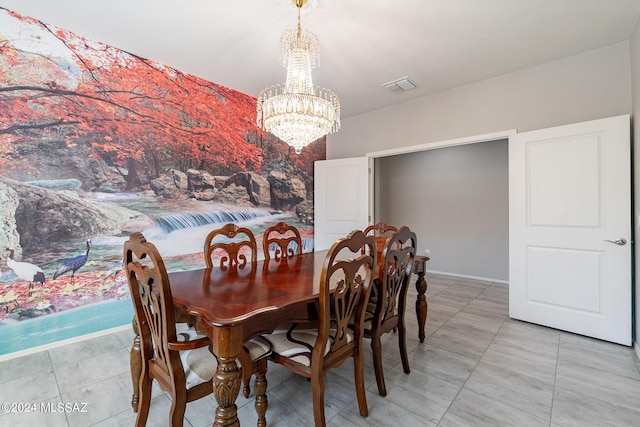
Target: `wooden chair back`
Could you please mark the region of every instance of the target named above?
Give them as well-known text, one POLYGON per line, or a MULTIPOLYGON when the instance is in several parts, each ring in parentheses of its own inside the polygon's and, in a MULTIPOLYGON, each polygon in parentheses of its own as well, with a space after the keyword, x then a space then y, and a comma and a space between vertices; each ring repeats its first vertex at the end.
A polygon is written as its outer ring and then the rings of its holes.
POLYGON ((373 237, 376 244, 377 255, 378 263, 380 263, 382 259, 382 254, 384 247, 387 238, 391 236, 398 231, 397 227, 390 225, 385 222, 379 222, 372 225, 367 226, 364 230, 365 235, 373 237))
MULTIPOLYGON (((140 399, 136 426, 145 425, 151 400, 151 380, 156 379, 163 390, 172 394, 174 402, 170 415, 171 424, 181 426, 186 403, 212 393, 212 380, 205 381, 188 389, 185 371, 180 356, 181 351, 192 350, 208 346, 211 341, 206 337, 180 341, 176 329, 175 313, 168 276, 163 260, 155 246, 146 240, 142 233, 135 232, 124 245, 124 268, 127 274, 131 297, 133 301, 141 348, 140 399)), ((212 363, 210 372, 215 372, 215 358, 210 354, 212 363)))
POLYGON ((280 222, 266 229, 263 235, 263 251, 265 260, 273 258, 277 260, 294 256, 302 253, 302 240, 299 232, 297 228, 284 222, 280 222))
POLYGON ((257 247, 255 238, 253 233, 247 228, 238 227, 236 224, 228 223, 221 228, 212 231, 207 235, 204 245, 204 256, 207 268, 214 267, 214 257, 219 257, 218 266, 222 269, 233 269, 244 268, 248 262, 255 263, 257 259, 257 247))
POLYGON ((375 224, 367 226, 364 230, 364 234, 368 236, 382 236, 389 237, 389 235, 394 233, 398 231, 397 227, 393 226, 381 221, 375 224))
POLYGON ((397 322, 398 313, 404 311, 407 289, 412 273, 417 245, 416 235, 407 227, 403 226, 398 232, 388 238, 384 245, 381 263, 382 269, 382 274, 378 288, 380 298, 374 319, 374 323, 381 324, 397 322))
POLYGON ((412 273, 417 246, 417 237, 408 227, 402 226, 398 232, 387 238, 384 245, 380 264, 380 275, 376 281, 376 298, 367 308, 365 335, 372 338, 372 347, 374 359, 374 367, 380 395, 386 395, 386 390, 382 368, 382 352, 380 336, 397 328, 402 363, 405 373, 409 373, 409 367, 406 346, 406 331, 404 319, 408 286, 412 273))
POLYGON ((316 363, 327 368, 337 366, 348 357, 353 357, 360 351, 363 334, 363 324, 365 311, 368 300, 376 264, 375 253, 375 243, 371 237, 366 237, 362 231, 354 231, 350 235, 335 242, 329 250, 324 263, 320 281, 319 316, 319 334, 312 353, 312 367, 316 363), (353 324, 353 340, 349 341, 347 331, 352 320, 355 320, 353 324), (330 344, 329 352, 325 357, 324 352, 329 340, 330 344), (332 287, 336 289, 331 292, 332 287))

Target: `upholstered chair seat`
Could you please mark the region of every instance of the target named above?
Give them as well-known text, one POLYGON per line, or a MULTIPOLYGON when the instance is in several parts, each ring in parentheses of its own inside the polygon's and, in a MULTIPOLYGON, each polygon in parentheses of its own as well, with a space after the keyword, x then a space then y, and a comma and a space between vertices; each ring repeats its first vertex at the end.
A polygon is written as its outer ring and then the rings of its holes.
MULTIPOLYGON (((271 345, 272 351, 283 357, 288 357, 293 361, 305 366, 311 366, 312 350, 318 338, 318 326, 316 322, 315 324, 291 324, 279 327, 270 334, 266 336, 271 345)), ((329 353, 332 344, 335 340, 336 332, 336 328, 329 328, 329 339, 326 343, 324 357, 329 353)), ((351 329, 347 329, 345 333, 347 337, 347 343, 351 343, 354 338, 354 334, 351 329)))

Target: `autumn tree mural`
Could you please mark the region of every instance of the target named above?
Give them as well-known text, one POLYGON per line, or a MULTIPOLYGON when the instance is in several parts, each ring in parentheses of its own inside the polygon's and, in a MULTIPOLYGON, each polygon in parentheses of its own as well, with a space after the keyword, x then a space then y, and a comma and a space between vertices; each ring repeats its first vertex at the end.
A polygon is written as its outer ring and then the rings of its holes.
MULTIPOLYGON (((313 222, 313 161, 325 158, 325 140, 316 141, 298 155, 285 144, 255 126, 255 98, 47 24, 0 8, 0 252, 0 344, 8 338, 17 324, 91 304, 122 301, 125 308, 128 297, 126 280, 118 275, 123 242, 131 231, 143 231, 161 250, 170 268, 198 268, 202 262, 201 246, 207 231, 229 222, 244 222, 258 235, 268 226, 282 219, 295 224, 306 238, 306 250, 312 250, 313 222), (83 254, 87 241, 85 262, 75 271, 73 282, 70 274, 55 274, 67 261, 83 254), (38 283, 19 274, 19 267, 41 269, 44 279, 38 283)), ((132 310, 124 315, 113 324, 128 323, 132 310)))

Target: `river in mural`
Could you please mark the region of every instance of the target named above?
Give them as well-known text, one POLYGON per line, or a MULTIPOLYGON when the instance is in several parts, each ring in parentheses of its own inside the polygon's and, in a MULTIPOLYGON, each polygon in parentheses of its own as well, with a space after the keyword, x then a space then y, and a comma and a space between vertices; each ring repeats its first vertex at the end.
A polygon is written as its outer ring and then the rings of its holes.
MULTIPOLYGON (((41 251, 31 254, 29 262, 41 268, 45 276, 44 284, 34 283, 30 290, 30 284, 17 276, 9 268, 0 272, 0 287, 3 291, 0 307, 0 355, 121 325, 132 318, 133 314, 126 278, 122 271, 122 250, 129 233, 122 233, 117 235, 99 235, 91 237, 87 259, 71 278, 71 272, 52 278, 65 261, 86 253, 87 241, 79 239, 53 242, 43 245, 41 251)), ((303 252, 313 251, 313 229, 303 223, 292 213, 262 208, 242 208, 192 200, 171 203, 148 194, 119 193, 115 194, 98 194, 93 196, 107 206, 119 206, 138 212, 148 218, 137 231, 142 231, 146 238, 156 245, 170 271, 204 267, 203 246, 207 233, 229 222, 251 229, 258 241, 266 228, 282 220, 299 228, 303 237, 303 252)), ((262 257, 261 243, 259 243, 258 258, 262 257)))

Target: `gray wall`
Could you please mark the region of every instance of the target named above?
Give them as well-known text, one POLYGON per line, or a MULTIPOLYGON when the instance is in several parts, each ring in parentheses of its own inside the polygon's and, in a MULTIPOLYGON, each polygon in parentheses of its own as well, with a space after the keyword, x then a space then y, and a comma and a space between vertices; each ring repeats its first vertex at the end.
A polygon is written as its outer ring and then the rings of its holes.
MULTIPOLYGON (((632 113, 630 42, 622 42, 574 56, 435 94, 383 109, 343 119, 341 132, 327 136, 327 159, 364 156, 366 153, 514 129, 526 131, 632 113)), ((502 263, 494 261, 495 271, 481 271, 479 262, 460 263, 460 259, 453 257, 446 259, 447 251, 432 244, 435 230, 428 230, 414 220, 432 206, 447 206, 444 201, 432 195, 427 202, 414 196, 417 187, 406 185, 404 195, 394 196, 410 202, 402 205, 408 212, 386 211, 385 215, 390 223, 413 225, 417 230, 422 253, 425 247, 432 248, 434 261, 429 263, 429 268, 460 274, 493 278, 505 278, 508 261, 508 242, 492 241, 492 250, 504 258, 502 263)), ((485 232, 480 222, 474 222, 477 228, 464 231, 469 240, 491 241, 494 231, 485 232)), ((482 216, 500 218, 507 214, 509 208, 496 204, 487 203, 482 205, 482 216)), ((425 182, 429 168, 419 167, 412 175, 416 181, 425 182)), ((636 33, 634 40, 634 61, 638 62, 640 38, 636 33)), ((452 210, 447 227, 454 231, 455 215, 459 214, 452 210)), ((407 164, 414 164, 417 153, 402 157, 407 164)), ((382 189, 383 193, 378 194, 378 205, 385 204, 384 193, 390 191, 382 189)), ((639 69, 634 80, 640 91, 639 69)), ((403 164, 394 164, 395 171, 403 171, 403 164)), ((378 180, 381 188, 386 178, 378 180)), ((460 226, 470 225, 460 219, 460 226)))
POLYGON ((431 259, 428 264, 428 270, 495 280, 508 281, 508 145, 506 140, 500 140, 424 151, 381 158, 376 160, 376 219, 395 225, 407 225, 418 235, 418 254, 424 254, 424 249, 430 249, 431 259))
POLYGON ((387 108, 344 119, 340 131, 327 137, 327 159, 363 156, 368 152, 420 144, 511 129, 526 131, 631 113, 631 79, 629 42, 622 42, 617 44, 578 55, 421 98, 387 108))

